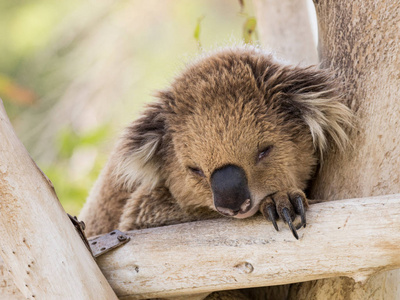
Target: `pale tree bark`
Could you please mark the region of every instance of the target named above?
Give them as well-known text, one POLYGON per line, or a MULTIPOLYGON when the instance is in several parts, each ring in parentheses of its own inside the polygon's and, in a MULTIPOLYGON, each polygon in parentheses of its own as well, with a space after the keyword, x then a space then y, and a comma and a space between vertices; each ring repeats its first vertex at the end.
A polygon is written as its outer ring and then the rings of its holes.
MULTIPOLYGON (((320 203, 311 206, 307 216, 309 224, 306 229, 299 231, 300 239, 296 241, 290 231, 283 223, 279 222, 280 230, 279 234, 261 216, 240 220, 226 218, 131 231, 127 234, 131 236, 130 242, 97 258, 98 265, 120 299, 135 299, 175 297, 176 300, 199 300, 212 291, 256 287, 289 283, 329 277, 344 276, 358 278, 377 270, 388 270, 400 267, 400 257, 396 245, 400 243, 399 226, 400 212, 400 194, 368 198, 354 199, 320 203), (370 254, 360 256, 360 249, 370 254)), ((0 299, 7 292, 6 299, 21 299, 11 297, 16 290, 0 288, 0 299)), ((267 292, 274 297, 256 299, 277 299, 276 290, 267 292)), ((227 297, 218 299, 238 299, 227 297)))
MULTIPOLYGON (((388 194, 400 192, 400 38, 400 2, 388 0, 377 1, 367 0, 338 0, 334 1, 321 0, 315 1, 319 30, 319 53, 323 66, 336 69, 348 84, 344 92, 347 102, 356 114, 357 120, 356 127, 352 134, 353 148, 344 155, 332 153, 328 158, 312 189, 311 197, 330 200, 388 194)), ((375 274, 368 278, 368 271, 363 281, 358 282, 346 277, 321 280, 297 285, 291 288, 290 299, 400 299, 400 270, 375 274)), ((399 249, 399 245, 391 243, 387 246, 399 249)), ((360 248, 360 255, 371 255, 364 251, 360 248)))
POLYGON ((306 229, 299 230, 300 240, 295 240, 290 231, 283 223, 279 222, 280 229, 279 233, 261 217, 255 217, 242 220, 236 220, 227 218, 132 231, 128 233, 131 237, 130 242, 123 246, 98 258, 98 264, 121 300, 181 296, 184 300, 191 294, 207 293, 212 291, 267 286, 337 276, 349 276, 357 278, 370 271, 397 268, 400 264, 400 259, 397 248, 389 246, 393 244, 400 244, 400 225, 395 224, 400 217, 400 211, 396 210, 400 203, 400 194, 373 198, 355 199, 321 203, 312 205, 308 214, 308 223, 306 229), (371 255, 360 255, 360 248, 371 255), (380 218, 375 224, 369 220, 380 218), (377 240, 368 239, 372 234, 377 240), (354 211, 359 211, 360 215, 354 215, 354 211))
MULTIPOLYGON (((5 263, 6 269, 1 267, 0 272, 11 276, 16 285, 26 299, 118 299, 82 241, 58 200, 53 187, 51 183, 35 164, 15 134, 0 99, 0 250, 0 254, 5 263)), ((3 283, 8 289, 8 296, 0 295, 0 297, 21 298, 10 282, 8 277, 3 283)))
POLYGON ((272 52, 278 57, 283 59, 291 63, 305 65, 318 63, 317 49, 313 38, 307 6, 307 0, 253 0, 258 26, 257 26, 261 39, 261 43, 264 48, 272 52))

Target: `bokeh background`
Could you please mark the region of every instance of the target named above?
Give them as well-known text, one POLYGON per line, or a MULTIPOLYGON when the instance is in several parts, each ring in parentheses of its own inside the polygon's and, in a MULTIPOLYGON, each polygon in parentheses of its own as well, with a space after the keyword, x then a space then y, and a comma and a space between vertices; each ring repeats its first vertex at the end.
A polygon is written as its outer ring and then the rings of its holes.
POLYGON ((251 1, 219 0, 177 0, 85 1, 69 0, 47 1, 0 0, 0 96, 19 137, 35 161, 51 180, 66 211, 77 216, 116 139, 124 126, 136 117, 146 102, 151 101, 154 91, 165 88, 185 63, 202 51, 234 43, 258 43, 251 1))

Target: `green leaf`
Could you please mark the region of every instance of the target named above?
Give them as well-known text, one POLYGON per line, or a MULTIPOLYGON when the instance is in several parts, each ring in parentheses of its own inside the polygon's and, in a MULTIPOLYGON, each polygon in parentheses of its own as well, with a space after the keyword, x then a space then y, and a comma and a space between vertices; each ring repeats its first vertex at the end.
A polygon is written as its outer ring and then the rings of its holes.
POLYGON ((255 32, 257 22, 255 17, 250 17, 246 19, 246 20, 243 27, 243 38, 245 43, 251 43, 253 42, 252 37, 255 32))
POLYGON ((202 20, 206 17, 204 16, 202 16, 198 18, 196 27, 195 28, 194 33, 193 35, 197 43, 200 45, 200 34, 201 24, 202 20))

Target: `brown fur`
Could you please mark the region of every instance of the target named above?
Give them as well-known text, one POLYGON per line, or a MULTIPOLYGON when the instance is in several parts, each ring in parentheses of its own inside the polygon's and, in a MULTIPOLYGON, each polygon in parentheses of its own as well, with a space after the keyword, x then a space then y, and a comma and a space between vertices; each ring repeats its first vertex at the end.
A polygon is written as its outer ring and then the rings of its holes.
POLYGON ((324 153, 333 146, 342 149, 348 139, 343 128, 350 124, 350 111, 339 102, 337 83, 329 72, 312 67, 306 68, 286 66, 275 62, 272 57, 256 49, 244 48, 222 50, 201 58, 189 66, 172 84, 169 88, 157 95, 158 100, 147 107, 142 116, 126 129, 90 196, 80 216, 86 223, 89 237, 116 229, 126 230, 165 225, 214 217, 218 216, 213 205, 213 195, 210 186, 210 177, 213 171, 226 165, 239 165, 245 172, 255 213, 261 203, 275 203, 279 215, 280 206, 290 206, 291 195, 302 194, 324 153), (260 151, 272 145, 271 152, 261 161, 256 161, 260 151), (195 173, 189 168, 201 170, 204 176, 195 173))

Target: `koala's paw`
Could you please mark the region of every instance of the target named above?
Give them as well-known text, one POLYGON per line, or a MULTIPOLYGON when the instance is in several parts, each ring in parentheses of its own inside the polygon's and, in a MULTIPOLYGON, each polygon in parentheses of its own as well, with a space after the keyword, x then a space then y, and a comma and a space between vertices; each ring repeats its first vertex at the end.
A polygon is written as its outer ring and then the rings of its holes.
POLYGON ((306 217, 305 212, 308 207, 308 202, 306 197, 303 191, 295 189, 288 192, 278 192, 263 199, 260 205, 260 210, 266 219, 272 222, 276 230, 279 231, 278 225, 277 225, 276 221, 279 217, 287 223, 293 234, 296 239, 298 239, 297 229, 301 228, 306 226, 306 217), (293 223, 296 217, 296 215, 300 215, 301 221, 300 226, 299 224, 296 228, 293 223))

